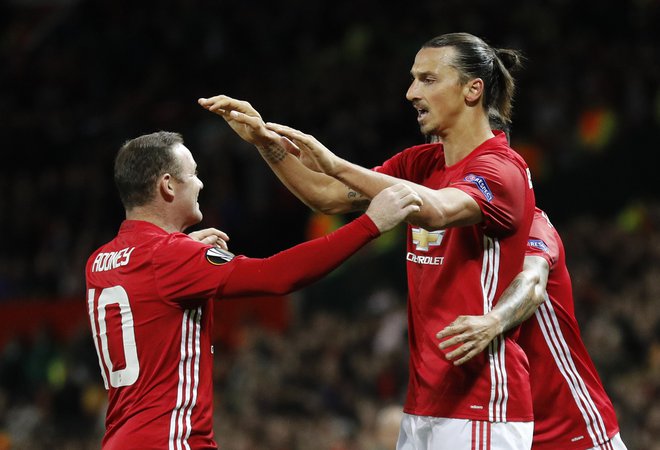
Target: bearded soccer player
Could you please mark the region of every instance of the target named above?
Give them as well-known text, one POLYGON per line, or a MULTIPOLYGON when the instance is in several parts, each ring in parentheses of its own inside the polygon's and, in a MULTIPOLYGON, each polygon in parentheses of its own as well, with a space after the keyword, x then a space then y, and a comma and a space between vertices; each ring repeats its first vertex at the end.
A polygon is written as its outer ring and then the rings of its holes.
POLYGON ((212 347, 211 336, 214 300, 224 300, 262 294, 285 294, 317 280, 383 231, 390 229, 412 212, 419 210, 420 199, 409 187, 397 185, 378 196, 365 214, 328 236, 304 243, 265 259, 236 256, 218 247, 193 239, 182 231, 202 220, 197 199, 203 185, 197 176, 195 161, 178 133, 158 132, 128 141, 119 151, 115 161, 115 181, 127 214, 117 236, 92 254, 86 266, 87 300, 92 334, 105 387, 110 391, 103 448, 107 450, 150 449, 214 449, 212 418, 212 347))
POLYGON ((198 100, 201 106, 222 116, 243 139, 254 144, 283 183, 306 204, 329 214, 362 208, 374 195, 392 184, 403 182, 419 193, 423 201, 422 210, 408 218, 407 250, 410 375, 397 450, 527 450, 531 446, 533 427, 532 405, 526 357, 512 335, 497 338, 487 353, 460 367, 450 363, 436 345, 434 334, 462 314, 484 314, 491 310, 506 287, 522 269, 525 247, 533 215, 534 195, 526 163, 508 145, 504 133, 490 131, 488 110, 497 109, 506 121, 510 120, 514 81, 510 71, 520 66, 519 55, 513 50, 493 48, 477 37, 464 33, 453 33, 430 39, 417 53, 411 71, 412 81, 406 96, 417 112, 417 120, 423 135, 438 136, 442 142, 420 145, 403 150, 371 171, 338 157, 311 136, 285 126, 265 123, 251 104, 223 96, 198 100))
POLYGON ((544 212, 536 208, 527 246, 524 269, 503 294, 495 308, 488 314, 481 316, 462 316, 436 335, 440 339, 446 339, 439 345, 442 350, 458 346, 447 353, 447 358, 459 365, 464 364, 484 349, 494 337, 522 323, 518 342, 528 356, 534 408, 534 423, 533 450, 589 450, 593 449, 626 450, 619 434, 619 428, 614 409, 581 338, 575 314, 571 280, 566 264, 564 247, 561 238, 544 212))

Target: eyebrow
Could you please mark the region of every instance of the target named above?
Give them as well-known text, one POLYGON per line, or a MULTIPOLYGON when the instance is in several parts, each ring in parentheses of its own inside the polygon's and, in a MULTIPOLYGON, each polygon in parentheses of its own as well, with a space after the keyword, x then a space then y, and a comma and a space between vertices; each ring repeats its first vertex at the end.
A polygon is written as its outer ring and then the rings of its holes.
POLYGON ((411 69, 410 74, 412 77, 419 77, 432 75, 436 75, 436 73, 431 71, 420 71, 416 72, 413 70, 412 71, 411 69))

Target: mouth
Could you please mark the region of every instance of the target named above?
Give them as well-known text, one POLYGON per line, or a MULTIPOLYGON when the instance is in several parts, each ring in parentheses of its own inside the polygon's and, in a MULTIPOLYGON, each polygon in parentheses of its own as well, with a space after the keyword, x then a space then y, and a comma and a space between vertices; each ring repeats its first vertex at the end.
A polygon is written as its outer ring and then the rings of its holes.
POLYGON ((417 111, 417 120, 418 122, 422 122, 428 114, 429 112, 428 110, 422 107, 418 106, 414 106, 414 107, 417 111))

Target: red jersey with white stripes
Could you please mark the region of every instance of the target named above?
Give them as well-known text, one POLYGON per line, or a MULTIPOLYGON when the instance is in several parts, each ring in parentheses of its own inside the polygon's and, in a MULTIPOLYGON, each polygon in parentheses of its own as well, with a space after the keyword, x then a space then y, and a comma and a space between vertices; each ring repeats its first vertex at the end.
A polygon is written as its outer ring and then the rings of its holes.
POLYGON ((533 417, 526 356, 511 335, 499 337, 490 345, 488 350, 464 365, 454 366, 437 346, 436 333, 448 325, 459 315, 481 315, 491 310, 502 292, 521 270, 527 238, 533 215, 534 196, 527 166, 520 156, 508 147, 505 134, 498 132, 495 137, 486 141, 459 162, 446 167, 442 144, 429 144, 412 147, 396 155, 374 170, 436 189, 450 187, 460 189, 476 200, 483 214, 483 221, 477 225, 436 230, 427 230, 413 226, 408 226, 407 243, 408 298, 410 361, 409 385, 404 411, 410 414, 501 422, 506 421, 531 421, 533 417))
POLYGON ((330 235, 304 243, 265 259, 245 258, 195 241, 182 233, 168 233, 150 222, 123 221, 118 236, 91 255, 86 266, 88 312, 102 376, 109 398, 103 447, 108 450, 147 449, 217 449, 213 436, 212 342, 211 335, 214 300, 261 294, 285 294, 312 282, 329 272, 379 233, 371 219, 364 215, 330 235))
POLYGON ((548 299, 540 306, 534 317, 522 324, 519 342, 529 357, 535 419, 533 449, 553 449, 580 450, 594 448, 608 449, 606 442, 619 431, 614 409, 581 338, 579 328, 575 317, 571 281, 566 265, 564 247, 559 235, 544 213, 537 207, 527 247, 527 256, 539 256, 547 260, 550 270, 547 286, 548 299))

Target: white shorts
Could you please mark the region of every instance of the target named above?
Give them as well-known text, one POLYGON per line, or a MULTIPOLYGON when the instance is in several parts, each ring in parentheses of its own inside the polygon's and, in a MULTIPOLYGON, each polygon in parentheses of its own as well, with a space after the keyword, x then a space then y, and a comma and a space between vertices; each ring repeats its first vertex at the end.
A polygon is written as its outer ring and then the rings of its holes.
POLYGON ((619 433, 618 433, 609 440, 609 441, 596 447, 592 448, 588 450, 628 450, 621 438, 619 433))
POLYGON ((533 422, 494 422, 412 415, 403 413, 396 450, 530 450, 533 436, 533 422))

